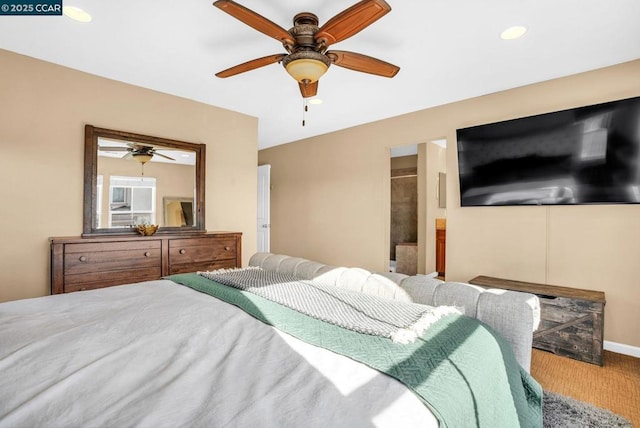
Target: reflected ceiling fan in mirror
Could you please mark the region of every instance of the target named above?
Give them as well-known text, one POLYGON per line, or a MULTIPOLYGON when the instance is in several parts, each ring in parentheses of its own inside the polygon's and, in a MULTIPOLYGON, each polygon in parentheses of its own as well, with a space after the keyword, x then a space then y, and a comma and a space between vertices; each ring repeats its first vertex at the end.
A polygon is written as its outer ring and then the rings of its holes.
POLYGON ((98 150, 103 151, 111 152, 124 151, 128 152, 121 158, 126 159, 131 158, 142 164, 144 164, 152 159, 154 155, 162 157, 175 162, 175 159, 161 153, 156 150, 153 146, 149 146, 133 143, 127 143, 126 146, 108 147, 100 146, 98 150))
POLYGON ((144 165, 148 162, 155 156, 162 157, 175 162, 175 159, 157 151, 155 147, 136 143, 127 143, 126 146, 115 146, 109 147, 99 146, 99 151, 110 152, 121 152, 126 151, 127 153, 121 159, 133 159, 141 164, 141 175, 144 176, 144 165))
POLYGON ((314 13, 303 12, 296 15, 293 19, 294 26, 288 31, 253 11, 231 0, 217 0, 213 5, 253 28, 281 42, 287 53, 275 54, 245 62, 217 73, 217 77, 225 78, 275 63, 282 63, 288 73, 298 82, 302 96, 305 99, 316 95, 318 90, 318 81, 332 64, 352 70, 392 78, 398 73, 399 67, 376 58, 348 51, 327 50, 329 46, 353 36, 389 12, 392 8, 383 0, 363 0, 341 12, 319 27, 318 17, 314 13))

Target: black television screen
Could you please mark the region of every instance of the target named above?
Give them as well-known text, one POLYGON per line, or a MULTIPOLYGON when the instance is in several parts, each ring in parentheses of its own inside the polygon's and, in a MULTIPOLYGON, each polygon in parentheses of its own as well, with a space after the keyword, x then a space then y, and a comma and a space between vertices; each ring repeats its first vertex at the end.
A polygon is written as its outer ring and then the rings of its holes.
POLYGON ((457 129, 457 140, 461 206, 602 204, 640 203, 640 97, 628 99, 461 129, 457 129))

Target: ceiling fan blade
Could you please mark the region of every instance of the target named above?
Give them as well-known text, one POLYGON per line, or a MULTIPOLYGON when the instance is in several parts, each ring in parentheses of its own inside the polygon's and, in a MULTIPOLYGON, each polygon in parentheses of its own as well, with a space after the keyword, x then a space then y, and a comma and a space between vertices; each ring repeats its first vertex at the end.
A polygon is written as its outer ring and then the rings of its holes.
POLYGON ((381 60, 361 54, 345 51, 337 51, 333 50, 325 53, 332 61, 335 65, 356 71, 377 75, 390 78, 394 77, 400 69, 399 67, 381 60))
POLYGON ((130 151, 127 153, 123 156, 122 155, 122 159, 128 159, 132 157, 133 155, 131 151, 130 151))
POLYGON ((126 151, 130 150, 129 148, 125 147, 110 147, 100 146, 99 149, 99 151, 107 151, 111 152, 118 151, 126 151))
POLYGON ((392 8, 383 0, 363 0, 358 3, 343 11, 332 18, 323 25, 314 36, 317 42, 325 41, 327 46, 336 43, 354 35, 362 30, 389 12, 392 8))
POLYGON ((307 98, 315 96, 317 94, 318 86, 318 81, 314 81, 316 82, 308 83, 303 83, 299 82, 299 85, 301 93, 303 97, 303 98, 307 98))
POLYGON ((292 45, 295 43, 294 39, 289 32, 266 18, 247 8, 231 0, 218 0, 213 3, 213 5, 251 27, 285 44, 292 45))
POLYGON ((156 151, 155 152, 154 150, 153 155, 156 155, 165 158, 169 160, 175 161, 175 159, 163 154, 156 151))
POLYGON ((216 74, 217 77, 224 78, 239 74, 245 72, 265 66, 273 63, 280 62, 287 54, 276 54, 256 59, 240 64, 217 73, 216 74))

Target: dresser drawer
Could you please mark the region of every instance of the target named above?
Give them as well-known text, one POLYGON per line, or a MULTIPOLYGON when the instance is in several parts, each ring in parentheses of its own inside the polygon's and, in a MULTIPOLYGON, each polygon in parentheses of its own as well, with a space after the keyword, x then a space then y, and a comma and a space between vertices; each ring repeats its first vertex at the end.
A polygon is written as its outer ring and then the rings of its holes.
POLYGON ((218 238, 204 238, 176 239, 169 241, 169 263, 171 267, 178 264, 196 264, 200 265, 207 262, 222 260, 231 260, 234 267, 237 254, 237 242, 235 238, 231 237, 220 237, 218 238))
POLYGON ((156 241, 91 243, 66 244, 64 248, 64 276, 116 271, 146 268, 147 269, 155 269, 157 278, 161 276, 161 241, 156 241))
POLYGON ((131 242, 74 243, 64 244, 63 283, 63 292, 69 292, 94 289, 116 285, 156 279, 161 276, 161 241, 133 241, 131 242))
POLYGON ((65 276, 63 290, 66 293, 76 291, 88 290, 124 284, 133 283, 158 279, 160 276, 160 269, 155 268, 140 268, 117 271, 109 271, 65 276))
POLYGON ((201 271, 210 271, 220 269, 236 268, 236 259, 229 259, 227 260, 211 261, 198 263, 176 264, 172 264, 170 267, 170 273, 171 275, 175 274, 186 273, 201 271))

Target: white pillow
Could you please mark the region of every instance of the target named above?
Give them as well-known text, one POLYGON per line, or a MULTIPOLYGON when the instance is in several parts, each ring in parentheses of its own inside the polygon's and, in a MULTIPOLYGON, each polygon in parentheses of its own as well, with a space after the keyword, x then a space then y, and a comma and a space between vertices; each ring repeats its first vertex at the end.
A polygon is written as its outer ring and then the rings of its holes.
POLYGON ((365 269, 357 268, 342 268, 333 273, 339 275, 335 282, 335 286, 388 299, 406 302, 411 302, 410 296, 398 285, 390 279, 378 274, 373 274, 365 269))

